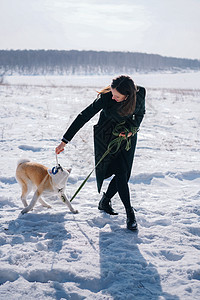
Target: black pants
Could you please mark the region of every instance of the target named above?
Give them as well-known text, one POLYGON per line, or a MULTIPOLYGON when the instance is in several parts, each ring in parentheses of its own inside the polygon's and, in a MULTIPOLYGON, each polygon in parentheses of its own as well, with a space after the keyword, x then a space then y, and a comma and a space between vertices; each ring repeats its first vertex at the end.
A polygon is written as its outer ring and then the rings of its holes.
POLYGON ((114 177, 112 179, 105 194, 107 198, 111 199, 114 195, 118 192, 118 193, 123 204, 126 210, 126 212, 130 210, 131 206, 130 199, 130 195, 128 183, 129 177, 130 177, 128 173, 126 172, 116 172, 114 177))
POLYGON ((130 199, 130 195, 128 183, 131 174, 131 170, 134 157, 134 155, 137 139, 137 135, 135 135, 132 140, 132 147, 129 151, 123 150, 117 156, 117 157, 112 160, 107 170, 106 178, 110 177, 112 173, 114 176, 111 181, 106 192, 106 197, 110 199, 118 192, 118 193, 123 204, 126 210, 126 212, 130 210, 131 206, 130 199))

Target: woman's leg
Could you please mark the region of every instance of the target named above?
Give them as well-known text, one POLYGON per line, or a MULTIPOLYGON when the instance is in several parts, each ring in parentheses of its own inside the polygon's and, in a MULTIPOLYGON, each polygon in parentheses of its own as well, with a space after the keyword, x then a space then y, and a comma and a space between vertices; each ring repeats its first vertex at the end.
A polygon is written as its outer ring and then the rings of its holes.
POLYGON ((137 228, 137 223, 135 217, 134 211, 132 207, 131 208, 130 198, 130 194, 128 185, 128 181, 129 177, 127 173, 123 174, 119 173, 115 175, 115 176, 112 180, 109 185, 106 193, 105 194, 105 195, 109 202, 113 195, 114 196, 117 191, 119 195, 121 200, 124 205, 126 211, 127 217, 127 228, 131 230, 136 230, 137 228))
POLYGON ((108 199, 110 199, 118 192, 119 195, 123 204, 124 204, 125 210, 130 209, 131 206, 130 201, 130 195, 129 190, 127 177, 128 177, 126 173, 125 174, 121 174, 119 173, 115 175, 111 181, 105 194, 108 199))
POLYGON ((109 185, 105 194, 107 198, 111 199, 117 192, 118 191, 117 189, 116 180, 115 176, 114 176, 111 181, 109 185))
POLYGON ((119 173, 115 175, 115 177, 116 187, 121 200, 125 207, 126 211, 130 209, 131 207, 130 199, 130 195, 128 183, 127 174, 125 173, 123 174, 119 173))
POLYGON ((117 215, 118 213, 115 212, 112 207, 111 202, 111 198, 117 193, 117 189, 115 179, 115 177, 114 176, 109 185, 106 193, 103 193, 103 195, 99 203, 98 208, 100 210, 102 210, 109 214, 113 215, 117 215))

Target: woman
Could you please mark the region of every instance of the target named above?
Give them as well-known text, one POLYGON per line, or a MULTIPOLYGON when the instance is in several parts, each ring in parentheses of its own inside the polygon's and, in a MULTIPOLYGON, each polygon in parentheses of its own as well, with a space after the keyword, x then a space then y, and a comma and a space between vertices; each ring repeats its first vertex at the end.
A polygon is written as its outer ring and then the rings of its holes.
POLYGON ((111 85, 101 91, 95 101, 79 114, 63 136, 62 141, 56 149, 57 154, 63 151, 66 144, 71 140, 81 127, 93 117, 97 113, 101 110, 99 121, 94 127, 95 164, 97 164, 113 141, 119 135, 123 141, 120 146, 119 150, 113 150, 100 162, 96 168, 96 175, 98 191, 100 193, 101 187, 104 179, 114 175, 107 189, 99 203, 98 209, 102 210, 111 215, 119 214, 113 210, 111 203, 111 198, 118 192, 121 200, 125 208, 127 216, 127 228, 133 230, 137 230, 137 224, 133 208, 131 206, 128 183, 130 176, 137 139, 137 134, 136 132, 139 127, 145 113, 145 89, 142 87, 136 87, 132 79, 128 76, 122 75, 112 80, 111 85))

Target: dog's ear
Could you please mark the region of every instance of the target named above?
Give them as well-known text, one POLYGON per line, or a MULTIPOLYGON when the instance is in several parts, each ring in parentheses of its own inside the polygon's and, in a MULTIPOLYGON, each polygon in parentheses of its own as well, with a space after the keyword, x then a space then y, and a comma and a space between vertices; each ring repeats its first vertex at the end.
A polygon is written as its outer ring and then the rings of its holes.
POLYGON ((72 168, 68 168, 67 170, 70 174, 72 169, 72 168))

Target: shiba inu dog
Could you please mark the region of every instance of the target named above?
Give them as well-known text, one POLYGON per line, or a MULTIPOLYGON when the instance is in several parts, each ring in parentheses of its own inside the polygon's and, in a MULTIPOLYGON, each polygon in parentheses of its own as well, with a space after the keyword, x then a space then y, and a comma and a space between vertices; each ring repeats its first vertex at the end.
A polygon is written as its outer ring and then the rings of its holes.
POLYGON ((22 190, 21 199, 23 204, 25 208, 20 212, 23 214, 29 212, 35 205, 38 200, 44 207, 51 208, 49 204, 41 198, 42 194, 49 193, 57 194, 68 207, 72 213, 78 213, 78 211, 74 209, 64 193, 67 180, 72 169, 65 170, 59 165, 50 170, 43 165, 35 162, 32 162, 26 159, 18 161, 16 172, 16 178, 21 186, 22 190), (28 195, 34 188, 36 189, 34 193, 33 197, 29 205, 26 200, 28 195))

